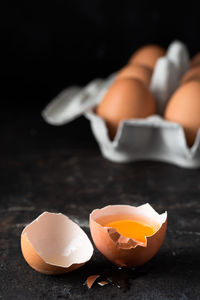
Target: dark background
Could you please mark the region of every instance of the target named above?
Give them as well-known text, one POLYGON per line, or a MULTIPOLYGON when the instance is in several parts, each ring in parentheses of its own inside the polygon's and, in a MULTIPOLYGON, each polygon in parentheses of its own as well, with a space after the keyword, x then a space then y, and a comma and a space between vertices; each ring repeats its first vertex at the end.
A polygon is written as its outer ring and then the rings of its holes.
POLYGON ((1 53, 0 76, 1 83, 0 98, 0 279, 0 298, 8 300, 39 299, 81 299, 168 300, 181 300, 200 299, 199 221, 200 203, 200 174, 199 169, 194 170, 182 169, 170 164, 158 162, 138 162, 126 164, 115 164, 103 158, 91 132, 89 122, 82 117, 64 126, 55 127, 45 123, 40 114, 45 105, 62 89, 72 84, 84 84, 97 77, 104 77, 123 66, 131 55, 139 46, 149 43, 155 43, 167 47, 172 40, 179 39, 187 44, 191 55, 200 50, 199 27, 199 7, 191 2, 174 7, 167 2, 160 2, 158 6, 149 1, 133 1, 85 0, 27 1, 1 0, 0 5, 1 53), (45 210, 66 214, 83 228, 89 236, 88 217, 91 210, 111 204, 121 204, 140 205, 148 202, 160 213, 168 210, 168 228, 166 238, 158 254, 141 270, 131 272, 126 270, 123 277, 116 267, 110 263, 96 250, 91 261, 82 268, 63 276, 44 276, 32 270, 26 263, 21 253, 20 244, 20 236, 23 228, 45 210), (114 273, 120 281, 125 277, 126 289, 110 284, 102 288, 96 284, 90 291, 83 284, 88 276, 94 274, 104 274, 108 271, 114 273))
POLYGON ((84 84, 96 77, 104 77, 123 66, 135 49, 144 44, 155 43, 167 47, 172 40, 179 39, 187 44, 192 55, 200 50, 199 27, 199 10, 196 1, 175 6, 167 2, 156 4, 151 1, 132 1, 78 0, 68 1, 64 0, 48 1, 21 1, 5 0, 0 3, 1 40, 2 60, 0 73, 2 85, 1 98, 6 97, 6 102, 11 101, 18 104, 24 102, 40 109, 55 95, 63 88, 71 84, 84 84))

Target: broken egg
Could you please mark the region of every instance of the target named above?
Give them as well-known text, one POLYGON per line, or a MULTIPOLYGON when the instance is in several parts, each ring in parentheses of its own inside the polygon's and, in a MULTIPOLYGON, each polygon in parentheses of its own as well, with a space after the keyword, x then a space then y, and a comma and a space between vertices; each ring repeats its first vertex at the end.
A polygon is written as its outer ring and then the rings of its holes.
POLYGON ((78 268, 85 264, 91 257, 93 253, 93 247, 85 232, 81 229, 79 225, 75 223, 66 216, 60 213, 56 213, 44 212, 35 220, 24 228, 21 235, 21 248, 24 258, 31 267, 37 271, 46 274, 60 274, 69 272, 78 268))
POLYGON ((116 80, 126 78, 134 78, 139 80, 147 87, 149 86, 151 78, 152 73, 152 69, 149 68, 149 67, 137 64, 129 64, 121 69, 118 73, 115 79, 116 80))
POLYGON ((135 267, 142 265, 151 259, 157 252, 161 246, 164 239, 167 226, 167 212, 159 215, 148 203, 137 207, 126 205, 113 205, 107 206, 101 209, 95 209, 90 215, 90 229, 93 240, 98 250, 109 260, 118 266, 135 267))
POLYGON ((138 49, 131 57, 129 63, 132 64, 134 63, 144 65, 152 69, 154 68, 158 59, 166 55, 166 50, 163 48, 157 45, 147 45, 138 49))

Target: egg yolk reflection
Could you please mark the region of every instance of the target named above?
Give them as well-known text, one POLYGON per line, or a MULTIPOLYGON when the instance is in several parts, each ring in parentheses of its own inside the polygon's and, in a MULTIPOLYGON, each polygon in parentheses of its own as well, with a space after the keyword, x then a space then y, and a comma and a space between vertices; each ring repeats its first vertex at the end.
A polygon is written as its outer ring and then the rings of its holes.
POLYGON ((151 236, 155 231, 153 228, 146 224, 139 222, 131 220, 121 220, 117 221, 111 222, 105 225, 106 227, 110 227, 114 228, 123 236, 128 238, 132 238, 140 242, 145 242, 145 237, 147 236, 151 236))

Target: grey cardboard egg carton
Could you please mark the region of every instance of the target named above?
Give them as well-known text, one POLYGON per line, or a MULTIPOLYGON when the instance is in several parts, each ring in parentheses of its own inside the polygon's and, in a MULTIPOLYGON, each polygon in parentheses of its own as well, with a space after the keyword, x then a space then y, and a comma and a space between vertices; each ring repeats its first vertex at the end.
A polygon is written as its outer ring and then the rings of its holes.
POLYGON ((150 85, 150 90, 153 94, 156 100, 157 109, 158 115, 154 115, 144 119, 133 119, 122 121, 119 126, 117 133, 113 141, 109 137, 108 131, 104 120, 96 114, 94 109, 102 99, 109 87, 115 79, 115 73, 105 79, 95 79, 83 88, 76 86, 70 87, 61 92, 58 96, 49 103, 42 113, 43 118, 50 124, 55 125, 64 125, 83 114, 90 122, 92 131, 99 145, 102 154, 105 158, 118 163, 142 160, 154 160, 172 163, 178 166, 188 168, 196 168, 200 166, 200 130, 198 131, 195 142, 191 148, 187 147, 184 131, 181 125, 164 120, 162 116, 169 99, 178 86, 181 77, 189 69, 189 56, 188 51, 185 45, 179 41, 173 41, 168 48, 166 55, 158 60, 153 73, 150 85))

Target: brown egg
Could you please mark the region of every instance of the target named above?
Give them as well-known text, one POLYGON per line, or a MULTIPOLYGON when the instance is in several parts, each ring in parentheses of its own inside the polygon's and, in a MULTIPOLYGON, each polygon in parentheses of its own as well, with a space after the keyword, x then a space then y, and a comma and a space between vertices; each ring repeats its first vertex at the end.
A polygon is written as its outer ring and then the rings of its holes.
POLYGON ((183 84, 189 81, 194 80, 199 80, 200 82, 200 64, 192 68, 184 74, 184 75, 181 80, 181 84, 183 84))
POLYGON ((134 78, 139 80, 142 82, 148 87, 150 82, 152 73, 152 69, 146 66, 135 64, 130 64, 128 65, 127 65, 119 71, 116 77, 116 80, 126 78, 134 78))
POLYGON ((130 59, 129 63, 131 64, 134 63, 141 64, 149 67, 152 69, 154 68, 157 61, 160 57, 165 56, 166 52, 165 49, 157 45, 147 45, 140 48, 134 53, 130 59))
POLYGON ((90 215, 90 229, 93 240, 97 248, 108 260, 121 267, 136 267, 142 265, 151 259, 157 252, 161 246, 164 239, 167 226, 167 212, 159 215, 148 203, 137 207, 126 205, 110 205, 100 209, 95 209, 90 215), (151 229, 151 233, 146 231, 147 228, 151 229), (116 226, 110 225, 114 223, 118 225, 116 226), (138 230, 142 228, 146 230, 138 230), (133 237, 136 233, 137 237, 133 237))
POLYGON ((135 79, 129 78, 119 80, 115 81, 113 85, 109 89, 104 97, 102 101, 99 105, 96 110, 97 114, 102 117, 105 121, 107 125, 109 132, 111 138, 114 138, 115 134, 116 134, 119 123, 123 120, 131 119, 136 118, 144 118, 156 113, 156 106, 155 101, 152 95, 148 89, 139 81, 135 79))
POLYGON ((195 140, 197 132, 200 127, 200 81, 191 81, 179 87, 176 91, 172 96, 166 108, 164 116, 166 120, 181 124, 183 126, 188 146, 192 146, 195 140))
POLYGON ((191 66, 192 68, 198 65, 200 65, 200 52, 198 52, 191 60, 191 66))

